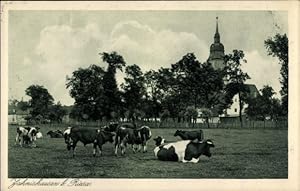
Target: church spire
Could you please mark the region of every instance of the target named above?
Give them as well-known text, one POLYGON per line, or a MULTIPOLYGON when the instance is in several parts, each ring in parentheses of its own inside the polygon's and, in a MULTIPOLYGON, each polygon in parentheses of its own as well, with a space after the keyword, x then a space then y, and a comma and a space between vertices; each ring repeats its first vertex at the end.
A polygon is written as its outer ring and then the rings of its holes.
POLYGON ((214 36, 214 43, 220 43, 220 36, 218 30, 218 17, 216 17, 216 32, 214 36))

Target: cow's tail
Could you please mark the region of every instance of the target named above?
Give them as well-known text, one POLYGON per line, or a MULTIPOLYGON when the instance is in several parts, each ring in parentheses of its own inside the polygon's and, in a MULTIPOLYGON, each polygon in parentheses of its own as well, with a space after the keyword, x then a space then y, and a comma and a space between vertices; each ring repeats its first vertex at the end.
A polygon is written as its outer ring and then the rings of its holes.
POLYGON ((204 140, 204 135, 203 130, 200 130, 201 136, 201 141, 204 140))

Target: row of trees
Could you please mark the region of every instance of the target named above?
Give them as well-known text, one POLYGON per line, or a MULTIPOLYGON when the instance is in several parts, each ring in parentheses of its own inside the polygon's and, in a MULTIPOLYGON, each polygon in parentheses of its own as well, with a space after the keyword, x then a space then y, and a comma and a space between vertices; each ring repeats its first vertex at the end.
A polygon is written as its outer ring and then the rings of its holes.
MULTIPOLYGON (((233 96, 237 94, 239 97, 240 122, 242 127, 242 110, 246 103, 249 105, 245 113, 251 118, 265 120, 268 116, 272 119, 277 119, 281 116, 287 116, 288 81, 288 41, 286 35, 278 35, 265 41, 265 45, 270 55, 278 57, 281 65, 282 100, 273 98, 274 92, 271 86, 266 86, 261 90, 261 94, 256 97, 249 97, 249 91, 244 84, 247 79, 250 79, 249 75, 241 70, 241 65, 246 62, 244 52, 240 50, 233 50, 232 53, 225 56, 225 68, 216 70, 208 62, 200 63, 193 53, 188 53, 181 58, 178 62, 172 64, 167 68, 160 68, 158 71, 150 70, 143 73, 140 67, 135 64, 128 66, 122 56, 115 52, 109 53, 104 52, 100 54, 101 58, 107 65, 106 69, 96 65, 91 65, 86 68, 80 68, 73 72, 71 76, 67 77, 66 86, 75 102, 71 112, 71 117, 80 120, 110 120, 122 118, 126 118, 134 121, 139 118, 150 119, 148 118, 161 119, 172 118, 179 122, 184 121, 195 122, 200 110, 202 116, 208 122, 209 117, 224 113, 224 110, 231 105, 233 96), (116 76, 117 71, 123 72, 124 68, 126 76, 123 83, 119 86, 117 85, 116 76)), ((66 112, 63 108, 60 103, 54 104, 54 99, 43 86, 33 85, 26 89, 26 94, 32 98, 27 102, 21 101, 15 104, 22 109, 30 111, 29 120, 48 119, 52 121, 61 121, 63 116, 66 112)))

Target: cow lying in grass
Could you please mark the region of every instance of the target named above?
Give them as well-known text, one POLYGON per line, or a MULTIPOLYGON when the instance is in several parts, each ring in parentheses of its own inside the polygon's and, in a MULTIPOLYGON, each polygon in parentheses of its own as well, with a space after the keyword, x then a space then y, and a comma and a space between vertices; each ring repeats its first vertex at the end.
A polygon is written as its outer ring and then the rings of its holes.
POLYGON ((175 137, 178 136, 183 140, 193 140, 197 139, 198 141, 202 141, 204 139, 204 135, 202 130, 186 131, 180 130, 176 130, 175 134, 174 135, 175 137))
POLYGON ((47 132, 47 136, 48 135, 52 138, 62 138, 63 136, 63 132, 59 130, 53 131, 51 130, 47 132))
POLYGON ((130 124, 126 123, 128 124, 123 124, 118 127, 116 131, 115 144, 115 154, 117 157, 118 153, 118 148, 122 149, 121 150, 121 154, 124 155, 126 150, 127 144, 131 144, 134 153, 138 151, 140 151, 142 145, 143 147, 143 152, 147 152, 147 142, 151 137, 152 136, 150 128, 147 126, 143 126, 140 128, 136 129, 134 124, 130 124), (135 146, 137 146, 140 148, 135 148, 135 146))
POLYGON ((200 160, 199 159, 202 154, 208 157, 211 157, 210 148, 215 146, 211 140, 207 140, 202 142, 194 142, 190 140, 183 140, 181 141, 175 142, 162 145, 156 147, 154 150, 155 158, 156 156, 159 160, 166 161, 179 161, 184 163, 189 162, 196 163, 200 160))
POLYGON ((37 137, 37 133, 38 133, 40 128, 38 127, 18 127, 16 131, 17 131, 16 137, 15 140, 15 145, 19 144, 22 148, 23 145, 30 145, 32 147, 36 147, 35 140, 36 142, 37 137))
POLYGON ((113 142, 113 139, 114 133, 103 131, 99 129, 90 128, 76 127, 71 127, 73 128, 68 128, 64 133, 65 142, 67 145, 67 149, 69 150, 73 149, 73 152, 72 156, 75 157, 75 152, 76 146, 79 141, 83 143, 85 147, 88 144, 93 144, 93 155, 95 158, 96 154, 96 153, 97 148, 101 157, 102 154, 102 145, 106 143, 107 142, 113 142))

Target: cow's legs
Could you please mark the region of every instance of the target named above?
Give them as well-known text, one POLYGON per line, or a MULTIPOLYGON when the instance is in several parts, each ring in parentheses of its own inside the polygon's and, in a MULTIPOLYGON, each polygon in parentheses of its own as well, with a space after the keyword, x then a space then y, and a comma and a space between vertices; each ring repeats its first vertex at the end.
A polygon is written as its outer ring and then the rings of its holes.
POLYGON ((93 156, 96 157, 96 153, 97 147, 96 143, 94 143, 93 148, 93 156))
POLYGON ((119 145, 117 143, 115 146, 115 156, 117 156, 118 149, 119 145))
POLYGON ((99 153, 100 156, 102 156, 102 146, 100 145, 98 145, 97 149, 99 153))
POLYGON ((147 152, 147 143, 146 141, 143 145, 143 151, 144 153, 147 152))
POLYGON ((73 142, 72 146, 71 144, 73 153, 72 155, 73 159, 75 157, 75 153, 76 147, 77 142, 73 142))
POLYGON ((20 145, 20 138, 18 133, 17 133, 15 141, 15 145, 17 145, 19 143, 20 145))
POLYGON ((124 143, 122 142, 120 146, 121 146, 121 154, 124 155, 126 151, 126 147, 124 143))
POLYGON ((141 150, 141 144, 138 144, 138 148, 137 151, 140 152, 141 150))
POLYGON ((136 153, 137 147, 136 149, 136 144, 132 144, 131 146, 132 146, 133 153, 136 153))

